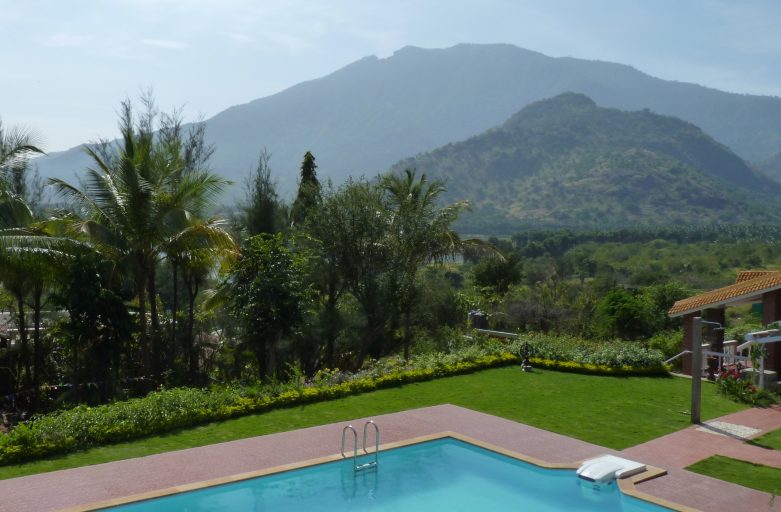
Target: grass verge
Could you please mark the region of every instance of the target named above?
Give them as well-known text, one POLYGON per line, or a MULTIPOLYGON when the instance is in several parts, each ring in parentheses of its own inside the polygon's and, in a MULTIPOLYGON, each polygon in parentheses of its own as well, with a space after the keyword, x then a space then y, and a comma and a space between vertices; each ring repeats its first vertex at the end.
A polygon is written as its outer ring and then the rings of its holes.
POLYGON ((781 450, 781 429, 777 429, 777 430, 769 432, 759 437, 747 442, 749 443, 763 448, 777 450, 781 450))
MULTIPOLYGON (((690 379, 669 377, 626 377, 598 376, 542 370, 524 373, 514 366, 411 384, 333 400, 288 408, 212 423, 155 436, 25 463, 0 467, 0 479, 118 460, 317 425, 350 420, 359 417, 391 413, 413 408, 449 403, 491 414, 615 449, 622 449, 689 426, 690 379)), ((701 417, 705 420, 747 408, 719 396, 711 386, 704 386, 701 417)))
POLYGON ((685 468, 694 472, 775 495, 781 494, 781 469, 722 456, 714 455, 685 468))

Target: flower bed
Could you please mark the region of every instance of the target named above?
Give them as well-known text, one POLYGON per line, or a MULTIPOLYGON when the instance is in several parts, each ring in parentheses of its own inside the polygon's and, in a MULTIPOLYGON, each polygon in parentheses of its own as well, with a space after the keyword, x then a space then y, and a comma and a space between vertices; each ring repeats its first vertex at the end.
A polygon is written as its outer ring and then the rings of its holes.
POLYGON ((424 354, 405 361, 397 357, 371 362, 358 372, 352 373, 336 370, 323 370, 308 381, 298 378, 281 385, 257 385, 218 387, 210 389, 181 388, 161 390, 140 398, 93 407, 82 406, 37 417, 0 436, 0 464, 7 464, 59 453, 151 435, 208 422, 284 407, 332 399, 380 389, 452 375, 456 375, 521 362, 518 354, 523 343, 528 342, 540 356, 531 358, 534 366, 556 370, 611 375, 666 374, 661 354, 643 349, 638 352, 606 347, 601 352, 591 345, 591 354, 582 349, 587 345, 570 338, 556 351, 553 347, 553 338, 523 339, 508 345, 490 339, 449 353, 424 354), (630 355, 645 366, 632 365, 630 355), (610 364, 600 364, 593 361, 604 361, 610 364))
POLYGON ((743 376, 734 368, 730 369, 722 368, 716 379, 717 388, 720 393, 737 401, 756 405, 761 395, 761 390, 752 383, 750 378, 743 376))

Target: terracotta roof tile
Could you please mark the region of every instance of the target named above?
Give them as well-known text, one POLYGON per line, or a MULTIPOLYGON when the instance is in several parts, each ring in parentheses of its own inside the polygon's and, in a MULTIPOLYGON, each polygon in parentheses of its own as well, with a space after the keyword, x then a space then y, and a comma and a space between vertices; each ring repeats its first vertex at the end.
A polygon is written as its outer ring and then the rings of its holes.
POLYGON ((762 277, 769 274, 775 273, 780 271, 760 270, 747 270, 743 271, 740 271, 735 282, 739 283, 759 277, 762 277))
POLYGON ((761 274, 753 278, 741 280, 741 274, 739 274, 737 283, 685 299, 677 301, 668 312, 668 316, 675 317, 689 313, 746 299, 781 288, 781 271, 752 271, 761 274))

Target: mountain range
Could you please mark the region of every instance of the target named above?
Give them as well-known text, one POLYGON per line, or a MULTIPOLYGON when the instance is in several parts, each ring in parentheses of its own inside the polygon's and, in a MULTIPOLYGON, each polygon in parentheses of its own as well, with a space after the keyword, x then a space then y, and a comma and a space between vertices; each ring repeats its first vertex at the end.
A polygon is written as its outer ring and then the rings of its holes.
POLYGON ((465 217, 462 227, 479 232, 509 230, 524 226, 562 226, 599 227, 649 223, 662 224, 732 222, 769 222, 781 219, 773 197, 781 191, 781 185, 755 170, 729 149, 692 124, 671 116, 664 116, 645 110, 631 112, 598 107, 593 100, 582 94, 566 93, 554 98, 533 103, 512 116, 502 125, 478 135, 399 162, 393 169, 414 168, 430 177, 447 181, 447 200, 470 200, 474 213, 465 217))
MULTIPOLYGON (((569 91, 586 94, 600 105, 625 110, 646 110, 692 122, 742 158, 752 162, 770 161, 781 149, 781 102, 780 98, 729 93, 697 85, 657 79, 627 65, 570 58, 554 58, 506 44, 478 45, 464 44, 445 49, 403 48, 387 58, 366 57, 327 76, 296 85, 273 95, 232 107, 207 120, 207 139, 216 146, 212 168, 240 185, 253 166, 262 147, 272 152, 271 167, 283 195, 289 197, 295 189, 300 161, 308 149, 317 157, 319 177, 339 183, 349 175, 372 175, 385 170, 399 160, 478 134, 503 122, 513 113, 533 102, 569 91)), ((42 175, 70 179, 89 162, 78 147, 37 160, 42 175)))

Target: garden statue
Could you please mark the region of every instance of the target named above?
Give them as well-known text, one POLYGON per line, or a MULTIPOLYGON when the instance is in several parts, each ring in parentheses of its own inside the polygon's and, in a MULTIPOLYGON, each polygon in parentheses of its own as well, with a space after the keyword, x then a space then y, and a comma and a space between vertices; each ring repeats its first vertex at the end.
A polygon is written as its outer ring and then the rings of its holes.
POLYGON ((522 364, 522 369, 524 372, 528 372, 532 370, 532 367, 529 358, 532 354, 532 348, 527 340, 522 346, 521 349, 521 354, 519 354, 523 357, 522 364))

